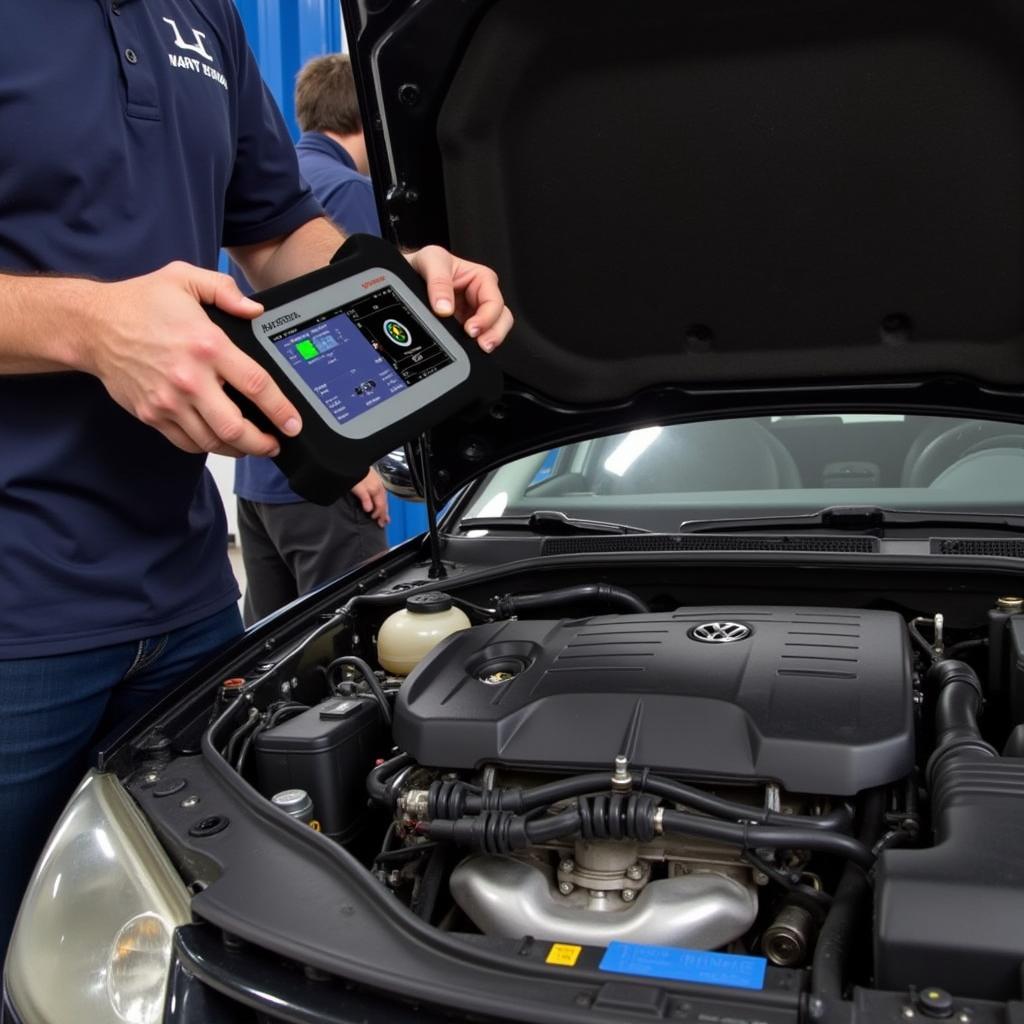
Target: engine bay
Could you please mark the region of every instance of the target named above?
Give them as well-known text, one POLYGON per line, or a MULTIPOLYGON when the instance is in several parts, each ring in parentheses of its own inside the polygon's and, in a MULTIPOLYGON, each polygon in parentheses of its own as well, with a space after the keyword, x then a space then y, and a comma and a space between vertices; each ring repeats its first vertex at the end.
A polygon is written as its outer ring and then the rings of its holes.
POLYGON ((838 998, 855 985, 902 990, 938 984, 967 997, 1005 1000, 1018 991, 1024 940, 1017 923, 1024 912, 1024 864, 1018 864, 1015 827, 1024 795, 1024 726, 1019 727, 1024 634, 1020 600, 999 597, 973 622, 958 606, 952 626, 941 611, 911 616, 894 608, 784 604, 675 604, 611 582, 468 596, 449 584, 354 596, 277 659, 221 682, 204 722, 205 742, 272 807, 348 850, 378 887, 437 932, 489 941, 532 940, 594 948, 625 944, 760 958, 771 968, 793 972, 798 987, 838 998))

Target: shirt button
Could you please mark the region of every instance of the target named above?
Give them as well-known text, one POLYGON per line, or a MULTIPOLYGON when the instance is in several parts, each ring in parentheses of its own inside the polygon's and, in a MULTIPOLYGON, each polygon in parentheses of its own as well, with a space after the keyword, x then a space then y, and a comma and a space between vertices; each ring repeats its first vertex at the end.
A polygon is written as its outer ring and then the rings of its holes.
POLYGON ((134 50, 128 47, 124 52, 125 59, 131 64, 136 64, 138 61, 138 57, 134 50))

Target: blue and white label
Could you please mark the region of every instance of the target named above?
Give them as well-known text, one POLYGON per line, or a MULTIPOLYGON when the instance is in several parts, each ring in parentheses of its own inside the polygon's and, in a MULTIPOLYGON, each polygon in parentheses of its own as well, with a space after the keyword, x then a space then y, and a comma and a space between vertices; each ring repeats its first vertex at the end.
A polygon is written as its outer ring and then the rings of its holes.
POLYGON ((603 971, 734 988, 763 990, 767 962, 764 958, 632 943, 612 942, 608 947, 598 967, 603 971))

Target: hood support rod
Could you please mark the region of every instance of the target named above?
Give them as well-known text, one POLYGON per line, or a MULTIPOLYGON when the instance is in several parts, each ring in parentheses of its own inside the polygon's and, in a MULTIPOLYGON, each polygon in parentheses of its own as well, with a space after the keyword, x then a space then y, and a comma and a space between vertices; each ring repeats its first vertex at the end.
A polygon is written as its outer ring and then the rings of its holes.
POLYGON ((441 557, 441 546, 437 523, 437 502, 432 473, 429 435, 425 433, 417 438, 414 445, 417 458, 419 476, 426 507, 430 557, 430 568, 427 575, 431 579, 444 579, 448 576, 441 557))

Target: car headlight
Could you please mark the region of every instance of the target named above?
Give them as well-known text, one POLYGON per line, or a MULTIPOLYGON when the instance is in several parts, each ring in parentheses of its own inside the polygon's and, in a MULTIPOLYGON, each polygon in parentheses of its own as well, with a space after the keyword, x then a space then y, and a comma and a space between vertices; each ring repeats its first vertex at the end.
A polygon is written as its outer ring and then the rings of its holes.
POLYGON ((79 786, 50 837, 24 897, 8 953, 5 971, 8 994, 24 1024, 77 1024, 84 1019, 99 1024, 153 1024, 161 1019, 172 951, 172 933, 177 926, 189 922, 189 894, 166 855, 129 796, 113 775, 90 772, 79 786))

